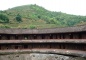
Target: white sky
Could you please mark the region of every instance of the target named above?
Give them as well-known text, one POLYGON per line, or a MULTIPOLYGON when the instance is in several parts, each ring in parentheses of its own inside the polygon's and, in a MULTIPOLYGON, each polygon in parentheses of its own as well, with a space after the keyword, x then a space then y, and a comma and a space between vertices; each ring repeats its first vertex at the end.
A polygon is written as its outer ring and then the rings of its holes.
POLYGON ((0 10, 6 10, 6 9, 18 6, 30 4, 36 4, 43 7, 48 10, 53 11, 57 11, 58 12, 59 11, 70 14, 79 15, 85 15, 86 17, 86 6, 85 8, 86 4, 86 0, 1 0, 0 3, 0 10))

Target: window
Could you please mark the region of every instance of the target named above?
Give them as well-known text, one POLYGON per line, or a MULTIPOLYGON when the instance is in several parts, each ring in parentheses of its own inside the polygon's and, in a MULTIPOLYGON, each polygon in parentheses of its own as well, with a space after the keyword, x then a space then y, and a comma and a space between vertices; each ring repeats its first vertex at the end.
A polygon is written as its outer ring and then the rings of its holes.
POLYGON ((28 47, 28 45, 24 45, 24 49, 27 49, 28 47))
POLYGON ((18 46, 15 46, 15 49, 18 49, 18 46))

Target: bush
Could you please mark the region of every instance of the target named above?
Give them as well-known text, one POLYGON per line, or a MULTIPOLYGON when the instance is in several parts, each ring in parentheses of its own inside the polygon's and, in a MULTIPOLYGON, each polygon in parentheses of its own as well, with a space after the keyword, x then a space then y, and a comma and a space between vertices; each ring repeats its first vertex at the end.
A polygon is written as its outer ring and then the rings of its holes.
POLYGON ((16 20, 16 21, 20 23, 21 21, 22 23, 22 19, 20 15, 18 14, 17 13, 16 20))
POLYGON ((11 28, 9 26, 5 25, 0 25, 0 28, 11 28))
POLYGON ((28 28, 33 29, 37 28, 35 27, 37 26, 32 25, 28 28))
POLYGON ((8 23, 9 22, 9 18, 5 15, 4 14, 0 14, 0 22, 3 23, 8 23))

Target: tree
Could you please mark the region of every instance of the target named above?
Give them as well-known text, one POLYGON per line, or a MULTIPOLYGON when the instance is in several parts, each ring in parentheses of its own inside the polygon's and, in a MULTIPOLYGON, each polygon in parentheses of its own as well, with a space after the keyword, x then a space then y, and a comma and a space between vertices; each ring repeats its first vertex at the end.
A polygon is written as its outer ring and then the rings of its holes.
POLYGON ((4 23, 8 23, 9 22, 9 18, 5 15, 4 14, 0 14, 0 22, 4 23))
POLYGON ((16 19, 16 21, 20 23, 21 21, 22 23, 22 19, 20 15, 20 14, 17 14, 16 19))

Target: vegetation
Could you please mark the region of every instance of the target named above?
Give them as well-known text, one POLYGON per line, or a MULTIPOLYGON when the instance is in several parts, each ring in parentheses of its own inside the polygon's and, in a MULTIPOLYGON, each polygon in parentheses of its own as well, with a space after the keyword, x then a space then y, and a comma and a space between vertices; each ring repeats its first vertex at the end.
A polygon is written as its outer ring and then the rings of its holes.
POLYGON ((16 20, 16 21, 20 23, 21 21, 22 23, 22 19, 20 15, 18 14, 17 13, 16 20))
POLYGON ((35 5, 23 5, 25 6, 20 6, 9 9, 4 11, 0 11, 0 23, 3 25, 7 26, 11 28, 28 28, 32 29, 37 28, 53 28, 58 27, 73 26, 86 24, 86 16, 80 16, 72 15, 60 12, 49 11, 45 9, 42 7, 35 5))
POLYGON ((35 29, 37 27, 33 25, 32 26, 31 24, 30 29, 35 29))
POLYGON ((9 18, 5 15, 4 14, 0 14, 0 23, 8 23, 9 22, 9 18))

